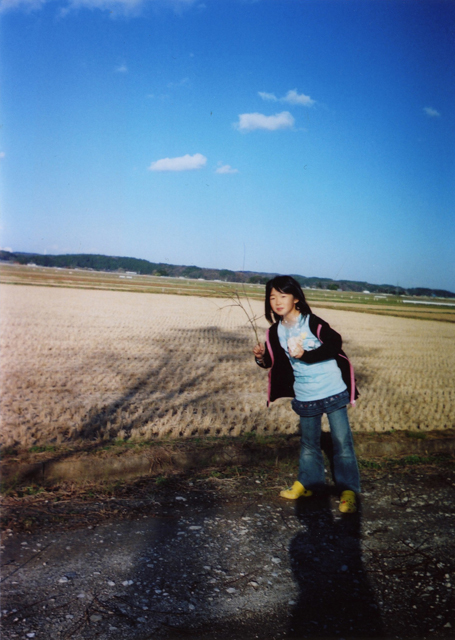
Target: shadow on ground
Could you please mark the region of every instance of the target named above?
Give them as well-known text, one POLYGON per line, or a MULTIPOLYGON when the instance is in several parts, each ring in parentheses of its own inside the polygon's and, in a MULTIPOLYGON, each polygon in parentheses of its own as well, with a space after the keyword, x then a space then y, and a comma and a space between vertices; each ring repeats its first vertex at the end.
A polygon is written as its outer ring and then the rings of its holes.
POLYGON ((453 538, 455 471, 450 460, 437 464, 362 470, 363 502, 359 515, 341 516, 331 490, 321 497, 292 503, 278 498, 278 490, 289 474, 278 479, 274 468, 266 472, 259 464, 222 478, 188 472, 159 484, 152 478, 141 479, 133 493, 97 494, 88 502, 82 499, 69 500, 64 492, 14 500, 21 516, 54 511, 54 499, 61 500, 61 522, 15 532, 13 521, 3 535, 2 628, 5 638, 41 637, 80 640, 174 640, 179 637, 194 640, 271 640, 317 638, 332 640, 368 638, 451 639, 455 628, 453 538), (104 512, 104 518, 90 518, 91 511, 104 512))
POLYGON ((292 611, 288 634, 288 638, 383 638, 383 628, 378 606, 362 562, 360 541, 361 533, 361 512, 348 516, 334 516, 330 502, 330 495, 326 494, 314 499, 300 499, 296 507, 296 515, 304 530, 292 539, 289 549, 291 565, 295 579, 299 586, 300 596, 292 611))

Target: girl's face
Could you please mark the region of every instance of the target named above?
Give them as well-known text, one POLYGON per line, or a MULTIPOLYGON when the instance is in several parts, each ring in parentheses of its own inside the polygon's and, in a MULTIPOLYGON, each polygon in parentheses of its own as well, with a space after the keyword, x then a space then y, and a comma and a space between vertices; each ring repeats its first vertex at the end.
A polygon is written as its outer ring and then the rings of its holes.
POLYGON ((296 318, 300 313, 295 305, 300 301, 291 294, 287 294, 276 290, 273 287, 270 294, 270 303, 272 311, 277 315, 281 316, 283 320, 296 318))

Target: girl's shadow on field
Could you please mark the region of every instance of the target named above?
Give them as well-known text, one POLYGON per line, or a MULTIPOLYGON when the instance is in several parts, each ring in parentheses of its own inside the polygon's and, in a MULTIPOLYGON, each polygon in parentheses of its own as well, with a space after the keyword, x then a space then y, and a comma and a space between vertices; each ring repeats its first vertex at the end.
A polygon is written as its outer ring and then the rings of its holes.
POLYGON ((349 515, 334 515, 330 502, 330 495, 327 493, 314 498, 301 498, 296 505, 296 515, 305 529, 292 540, 289 548, 292 569, 300 590, 298 601, 293 608, 287 637, 295 639, 317 637, 328 639, 337 638, 384 638, 380 612, 363 566, 360 546, 361 512, 349 515))

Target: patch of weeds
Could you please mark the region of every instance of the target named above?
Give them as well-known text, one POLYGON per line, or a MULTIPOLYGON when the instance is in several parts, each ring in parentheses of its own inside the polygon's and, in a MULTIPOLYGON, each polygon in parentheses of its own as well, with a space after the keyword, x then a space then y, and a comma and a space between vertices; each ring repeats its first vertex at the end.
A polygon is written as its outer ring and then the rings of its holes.
POLYGON ((433 462, 435 458, 416 455, 411 455, 400 459, 397 462, 397 464, 402 465, 408 465, 427 464, 433 462))
POLYGON ((382 469, 384 465, 380 462, 375 461, 371 460, 359 459, 358 460, 359 467, 363 468, 374 469, 382 469))
POLYGON ((163 486, 167 483, 169 482, 169 478, 168 478, 165 476, 157 476, 155 480, 155 484, 158 486, 163 486))
POLYGON ((36 445, 34 446, 33 446, 28 449, 29 453, 36 453, 55 452, 57 448, 53 445, 36 445))
POLYGON ((18 483, 18 480, 16 476, 6 480, 8 481, 2 480, 0 483, 0 494, 6 497, 10 495, 16 491, 18 483))
POLYGON ((235 465, 234 466, 226 467, 225 471, 225 475, 230 476, 239 476, 241 471, 241 469, 239 466, 235 465))
POLYGON ((0 459, 11 456, 15 456, 18 455, 18 450, 16 447, 12 446, 7 446, 9 447, 2 447, 0 450, 0 459))
POLYGON ((397 459, 388 459, 387 462, 388 466, 424 465, 433 464, 440 465, 449 466, 454 463, 453 457, 449 454, 439 454, 428 456, 412 455, 397 459))
POLYGON ((278 464, 279 468, 286 472, 294 470, 296 466, 297 462, 297 458, 291 458, 291 459, 287 457, 288 458, 278 460, 278 464))
POLYGON ((414 439, 422 439, 422 440, 427 438, 427 434, 425 432, 419 431, 406 431, 405 433, 406 437, 414 439))
POLYGON ((124 483, 124 482, 120 480, 116 480, 118 481, 108 483, 103 487, 103 491, 106 495, 110 496, 114 496, 117 495, 118 491, 123 487, 124 483))
POLYGON ((236 441, 242 444, 263 446, 266 445, 276 445, 276 440, 274 436, 268 435, 259 434, 254 431, 242 433, 240 437, 235 438, 236 441))
POLYGON ((210 477, 220 478, 224 475, 220 472, 215 470, 212 470, 209 475, 210 475, 210 477))
POLYGON ((248 442, 255 441, 257 436, 256 432, 252 431, 248 431, 250 432, 243 432, 240 437, 239 440, 241 441, 248 442))
POLYGON ((41 486, 36 485, 32 485, 22 488, 21 491, 22 495, 27 496, 33 496, 43 492, 44 488, 41 486))
POLYGON ((150 442, 135 440, 131 440, 118 438, 103 447, 102 446, 102 450, 108 450, 112 448, 133 449, 138 447, 142 447, 149 446, 150 442))
POLYGON ((455 464, 451 454, 440 454, 431 456, 411 455, 400 458, 385 458, 384 461, 380 461, 361 459, 358 460, 359 467, 367 469, 374 469, 378 470, 383 469, 386 467, 404 467, 410 465, 445 464, 443 465, 449 467, 455 464))
POLYGON ((151 442, 147 441, 136 441, 136 446, 140 448, 150 447, 152 444, 151 442))

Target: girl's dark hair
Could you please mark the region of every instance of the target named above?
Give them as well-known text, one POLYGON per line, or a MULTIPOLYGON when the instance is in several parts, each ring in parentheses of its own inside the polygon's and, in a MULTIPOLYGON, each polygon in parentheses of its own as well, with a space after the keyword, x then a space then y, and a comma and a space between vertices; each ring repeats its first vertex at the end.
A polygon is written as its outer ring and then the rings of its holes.
POLYGON ((311 309, 306 301, 305 296, 299 283, 292 276, 277 276, 267 282, 266 286, 265 309, 265 318, 271 323, 279 321, 281 317, 272 311, 270 303, 270 297, 272 289, 274 289, 282 293, 293 295, 298 301, 295 306, 303 316, 311 313, 311 309))

